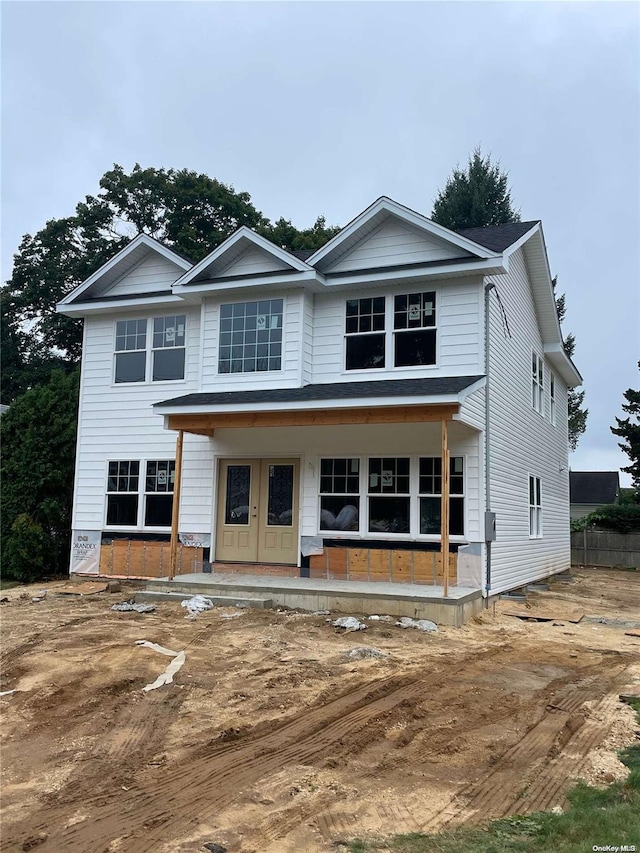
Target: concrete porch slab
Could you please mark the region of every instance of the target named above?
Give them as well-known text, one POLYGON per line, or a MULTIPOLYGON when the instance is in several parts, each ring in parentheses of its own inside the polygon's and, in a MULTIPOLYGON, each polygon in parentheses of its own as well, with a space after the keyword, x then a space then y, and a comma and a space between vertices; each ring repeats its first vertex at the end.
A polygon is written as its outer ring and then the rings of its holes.
POLYGON ((194 594, 198 593, 216 596, 269 597, 277 605, 314 611, 327 610, 364 615, 385 614, 431 620, 442 625, 459 626, 482 610, 481 590, 464 587, 450 587, 445 599, 443 587, 379 582, 347 581, 254 575, 194 573, 176 576, 173 580, 159 579, 149 581, 146 587, 148 591, 168 591, 194 594))

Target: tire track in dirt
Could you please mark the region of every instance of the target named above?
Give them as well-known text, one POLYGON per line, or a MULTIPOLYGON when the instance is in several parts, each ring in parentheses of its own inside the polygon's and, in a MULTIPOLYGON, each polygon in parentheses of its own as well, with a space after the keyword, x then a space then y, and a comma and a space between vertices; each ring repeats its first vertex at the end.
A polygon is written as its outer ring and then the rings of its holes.
MULTIPOLYGON (((609 669, 606 681, 570 693, 567 687, 547 704, 543 717, 529 729, 521 739, 504 754, 491 771, 459 792, 446 809, 430 819, 424 828, 428 831, 502 817, 519 811, 519 805, 528 812, 532 810, 531 803, 553 801, 555 805, 558 791, 566 787, 574 762, 567 761, 564 750, 584 724, 584 718, 577 720, 577 712, 584 703, 610 693, 615 684, 624 680, 625 664, 618 664, 609 669), (533 779, 535 800, 528 796, 528 779, 533 779)), ((578 742, 585 741, 581 748, 588 750, 606 734, 606 727, 589 727, 578 742)))
MULTIPOLYGON (((413 672, 405 676, 389 676, 376 682, 366 684, 281 726, 275 730, 240 743, 200 750, 195 755, 162 773, 141 774, 130 790, 104 803, 103 796, 85 798, 84 804, 91 819, 63 829, 70 815, 65 811, 45 810, 36 831, 49 832, 49 837, 40 850, 84 853, 88 850, 106 848, 115 837, 123 838, 119 850, 135 853, 152 853, 166 837, 165 825, 170 821, 172 835, 177 836, 189 829, 203 817, 232 803, 240 790, 245 789, 266 774, 289 764, 306 764, 325 756, 332 750, 353 749, 354 739, 366 736, 366 728, 372 720, 402 702, 423 695, 426 690, 464 670, 468 660, 478 660, 476 654, 458 658, 456 666, 419 678, 413 672)), ((503 644, 485 650, 483 657, 493 657, 502 651, 503 644)), ((16 827, 9 842, 15 844, 20 840, 20 828, 16 827)), ((35 831, 32 823, 28 832, 35 831)))

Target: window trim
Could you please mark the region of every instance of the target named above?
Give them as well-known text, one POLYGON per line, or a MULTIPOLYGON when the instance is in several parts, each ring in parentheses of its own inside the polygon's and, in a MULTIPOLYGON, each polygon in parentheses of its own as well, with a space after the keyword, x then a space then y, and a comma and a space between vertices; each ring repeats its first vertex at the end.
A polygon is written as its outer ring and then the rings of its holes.
POLYGON ((158 314, 137 314, 133 316, 116 317, 113 322, 111 387, 119 389, 130 387, 173 385, 185 384, 187 380, 188 364, 188 342, 190 334, 190 315, 188 311, 184 311, 185 321, 185 343, 184 348, 185 356, 184 375, 183 379, 165 380, 152 380, 153 362, 153 336, 154 320, 170 316, 183 316, 179 314, 171 314, 166 311, 158 314), (116 351, 117 323, 124 320, 147 320, 145 356, 145 380, 132 382, 116 382, 116 353, 121 351, 116 351))
POLYGON ((344 296, 342 301, 341 328, 342 347, 341 362, 341 376, 355 376, 378 375, 386 373, 392 373, 438 371, 441 366, 441 336, 438 332, 441 313, 441 290, 438 286, 431 288, 435 294, 435 304, 436 326, 424 328, 436 330, 435 363, 428 365, 411 365, 395 367, 394 363, 395 331, 393 327, 394 323, 394 305, 396 296, 408 295, 413 292, 432 292, 415 287, 408 287, 406 283, 401 286, 396 286, 392 291, 384 291, 383 297, 385 301, 385 332, 365 333, 359 333, 364 335, 373 334, 385 334, 385 367, 373 368, 363 368, 348 370, 346 366, 347 351, 346 338, 358 333, 346 334, 346 299, 357 300, 369 297, 373 291, 360 291, 344 296))
POLYGON ((550 370, 549 375, 549 416, 551 425, 556 427, 557 406, 556 383, 556 377, 554 372, 550 370))
POLYGON ((267 297, 269 301, 282 300, 281 353, 281 367, 275 370, 238 372, 220 373, 220 362, 222 309, 223 305, 237 305, 252 302, 267 301, 257 297, 253 299, 246 298, 233 301, 220 301, 216 307, 216 333, 217 337, 215 345, 215 377, 223 380, 230 378, 241 381, 249 381, 254 377, 282 377, 286 371, 285 362, 286 329, 288 314, 288 300, 285 294, 274 294, 267 297))
POLYGON ((530 368, 531 398, 532 409, 544 418, 544 407, 545 403, 544 388, 544 360, 536 351, 532 349, 532 354, 530 368))
POLYGON ((343 327, 342 335, 343 345, 342 370, 345 375, 378 373, 386 371, 389 362, 388 339, 387 335, 389 320, 388 302, 387 295, 355 295, 345 297, 343 305, 343 327), (346 328, 347 314, 347 302, 352 301, 360 302, 365 299, 380 299, 384 299, 384 310, 382 315, 384 319, 384 328, 380 330, 371 330, 367 332, 347 332, 346 328), (348 346, 348 340, 363 337, 373 337, 382 335, 384 364, 380 367, 362 368, 348 368, 347 364, 348 346))
POLYGON ((410 370, 434 368, 438 366, 439 360, 439 345, 438 324, 439 316, 438 289, 425 291, 425 290, 414 291, 410 293, 403 290, 399 292, 391 294, 389 299, 391 311, 391 317, 392 323, 390 327, 391 339, 391 358, 392 370, 410 370), (415 364, 413 365, 395 365, 396 347, 396 337, 411 331, 433 331, 435 336, 435 344, 434 349, 435 359, 433 363, 424 365, 415 364), (426 293, 433 293, 433 310, 435 317, 435 322, 433 326, 423 326, 412 328, 399 329, 395 329, 395 301, 397 297, 402 296, 408 297, 417 293, 422 296, 426 293))
POLYGON ((152 457, 142 457, 125 459, 121 457, 115 458, 110 457, 106 460, 105 467, 103 529, 107 531, 126 531, 166 533, 171 531, 171 525, 163 526, 145 525, 146 509, 146 500, 147 494, 175 494, 174 491, 163 493, 154 492, 148 493, 146 489, 146 478, 147 464, 151 462, 173 462, 175 471, 175 458, 165 454, 161 459, 156 455, 152 457), (137 492, 112 492, 108 490, 109 466, 113 462, 139 462, 138 488, 137 492), (108 496, 112 494, 136 494, 138 502, 135 525, 108 524, 108 496))
MULTIPOLYGON (((419 487, 419 459, 424 458, 442 458, 436 453, 405 454, 395 457, 391 454, 345 454, 332 455, 326 454, 317 456, 316 517, 316 535, 331 539, 356 539, 364 541, 375 540, 428 542, 440 543, 440 534, 423 534, 419 532, 420 522, 420 498, 419 487), (410 462, 409 474, 410 482, 409 531, 405 533, 382 532, 378 533, 368 531, 369 517, 369 487, 368 482, 369 460, 373 458, 408 458, 410 462), (360 476, 359 492, 357 496, 360 500, 358 529, 345 531, 321 529, 320 524, 321 499, 323 495, 320 491, 320 468, 322 459, 335 459, 338 458, 351 458, 359 460, 360 476)), ((461 452, 454 455, 463 459, 463 494, 458 497, 463 497, 463 534, 450 534, 449 538, 451 543, 462 544, 468 542, 469 521, 468 480, 468 456, 466 452, 461 452)), ((376 493, 374 497, 384 496, 376 493)), ((395 494, 388 493, 392 498, 395 494)))
POLYGON ((529 474, 528 479, 528 497, 529 519, 529 540, 538 540, 543 538, 543 516, 542 493, 542 479, 535 475, 529 474), (533 484, 534 503, 531 502, 532 484, 533 484), (531 523, 535 517, 536 520, 535 525, 531 523))

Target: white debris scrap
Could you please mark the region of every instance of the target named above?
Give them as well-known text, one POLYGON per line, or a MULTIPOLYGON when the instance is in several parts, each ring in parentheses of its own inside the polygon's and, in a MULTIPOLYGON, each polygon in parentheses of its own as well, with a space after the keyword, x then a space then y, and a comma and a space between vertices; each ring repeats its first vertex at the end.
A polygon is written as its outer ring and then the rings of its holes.
POLYGON ((426 632, 437 632, 438 630, 437 625, 433 622, 429 620, 418 620, 408 617, 401 617, 395 624, 399 627, 405 629, 412 628, 426 632))
POLYGON ((197 614, 213 608, 214 604, 212 600, 200 594, 198 594, 181 602, 181 606, 187 609, 188 613, 187 618, 195 618, 197 614))
POLYGON ((346 632, 364 630, 366 630, 367 626, 355 617, 350 616, 348 617, 341 617, 332 622, 333 627, 344 628, 346 632))
POLYGON ((142 688, 144 692, 147 692, 173 682, 173 678, 185 662, 185 651, 177 652, 145 640, 136 641, 136 645, 152 649, 162 654, 174 658, 164 671, 153 683, 149 684, 142 688))
POLYGON ((353 660, 371 658, 384 658, 388 657, 388 654, 372 647, 355 647, 345 654, 345 658, 353 660))
POLYGON ((386 615, 371 615, 366 618, 371 621, 378 621, 391 622, 393 621, 393 617, 386 615))
POLYGON ((141 613, 148 613, 156 611, 156 605, 152 604, 135 603, 134 601, 127 601, 112 605, 111 610, 118 612, 127 612, 131 611, 141 613))

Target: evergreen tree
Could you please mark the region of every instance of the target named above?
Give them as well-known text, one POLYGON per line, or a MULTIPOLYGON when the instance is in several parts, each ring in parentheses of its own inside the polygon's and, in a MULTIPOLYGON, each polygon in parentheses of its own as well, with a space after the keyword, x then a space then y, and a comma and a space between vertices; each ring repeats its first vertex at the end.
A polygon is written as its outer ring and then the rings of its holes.
MULTIPOLYGON (((631 475, 633 487, 640 494, 640 391, 629 388, 624 394, 626 401, 622 406, 623 411, 627 413, 628 417, 621 419, 616 417, 616 427, 611 427, 611 432, 625 440, 618 445, 630 459, 631 464, 621 469, 631 475)), ((640 369, 640 361, 637 365, 640 369)))
MULTIPOLYGON (((571 387, 568 391, 568 425, 569 445, 571 450, 575 450, 581 436, 585 431, 589 409, 583 407, 585 392, 571 387)), ((566 296, 562 294, 556 298, 556 308, 560 325, 564 321, 566 310, 566 296)), ((570 332, 563 341, 563 348, 566 355, 571 359, 575 350, 575 336, 570 332)), ((556 291, 557 275, 553 280, 554 295, 556 291)))
POLYGON ((519 222, 520 214, 513 206, 508 181, 507 173, 501 171, 499 164, 492 164, 490 156, 483 157, 479 146, 474 151, 465 170, 456 167, 447 181, 444 190, 440 191, 435 200, 430 218, 435 222, 452 230, 460 230, 468 228, 519 222))

